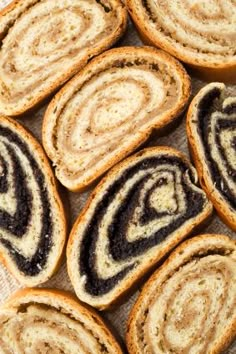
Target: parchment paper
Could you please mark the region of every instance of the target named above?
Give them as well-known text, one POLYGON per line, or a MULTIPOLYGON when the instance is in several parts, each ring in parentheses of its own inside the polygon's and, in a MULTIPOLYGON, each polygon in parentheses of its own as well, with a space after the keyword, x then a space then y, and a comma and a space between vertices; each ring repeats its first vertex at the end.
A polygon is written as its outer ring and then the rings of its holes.
MULTIPOLYGON (((185 128, 185 116, 183 115, 180 122, 176 128, 166 135, 160 137, 157 133, 153 133, 149 139, 142 147, 162 145, 167 145, 176 148, 189 156, 188 152, 185 128)), ((115 329, 116 334, 124 339, 127 318, 131 307, 138 295, 138 290, 134 295, 126 299, 126 302, 113 311, 101 313, 102 317, 115 329)), ((69 232, 73 223, 79 214, 91 190, 84 193, 72 193, 65 190, 62 186, 60 192, 63 198, 69 217, 69 232)), ((22 288, 19 284, 0 263, 0 304, 4 302, 15 290, 22 288)), ((37 111, 20 119, 20 122, 32 132, 37 139, 41 141, 41 132, 42 118, 47 105, 37 111)), ((49 281, 41 286, 46 287, 68 290, 73 292, 73 288, 68 277, 64 261, 57 274, 52 277, 49 281)), ((235 233, 225 226, 215 214, 212 219, 206 227, 200 233, 221 233, 236 238, 235 233)), ((133 45, 139 46, 143 45, 138 36, 133 24, 129 21, 128 27, 125 35, 116 46, 133 45)), ((200 88, 207 83, 192 77, 192 94, 197 93, 200 88)), ((226 352, 228 354, 236 354, 236 341, 226 352)), ((10 2, 10 0, 0 0, 0 8, 2 8, 10 2)), ((236 91, 236 86, 231 86, 232 91, 236 91)))

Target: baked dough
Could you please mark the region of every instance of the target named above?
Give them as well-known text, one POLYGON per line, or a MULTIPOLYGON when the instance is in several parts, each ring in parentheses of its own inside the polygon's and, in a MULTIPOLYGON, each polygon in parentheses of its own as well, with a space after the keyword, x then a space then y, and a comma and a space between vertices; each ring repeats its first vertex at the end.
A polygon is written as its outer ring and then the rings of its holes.
POLYGON ((100 317, 93 310, 86 307, 74 299, 70 294, 63 291, 44 289, 24 289, 17 293, 5 304, 0 309, 0 354, 34 354, 38 353, 47 354, 57 354, 61 353, 68 354, 122 354, 122 350, 100 317))
POLYGON ((69 238, 67 249, 67 262, 68 272, 76 293, 81 300, 99 309, 105 309, 110 307, 120 299, 145 274, 149 271, 181 241, 211 214, 212 206, 203 191, 197 187, 197 175, 195 170, 181 153, 171 148, 165 147, 156 147, 144 150, 125 160, 109 172, 96 188, 76 221, 69 238))
POLYGON ((200 90, 193 100, 189 108, 187 118, 187 131, 189 142, 193 157, 200 179, 202 187, 212 201, 218 213, 226 224, 236 231, 236 96, 231 93, 222 83, 211 83, 200 90))
POLYGON ((172 253, 167 261, 153 274, 144 287, 130 314, 127 331, 127 346, 130 354, 186 354, 220 354, 235 339, 236 329, 236 242, 227 236, 207 234, 195 237, 183 243, 172 253))
POLYGON ((11 116, 19 115, 33 107, 53 92, 83 67, 90 58, 102 52, 112 45, 124 33, 127 16, 125 8, 120 0, 62 0, 58 1, 46 0, 15 0, 6 8, 0 14, 0 113, 11 116))
POLYGON ((56 187, 56 183, 48 161, 42 148, 30 133, 24 129, 21 125, 9 118, 0 117, 0 258, 7 267, 22 284, 29 286, 36 285, 46 281, 56 270, 60 262, 66 238, 66 225, 64 212, 56 187))
POLYGON ((236 33, 236 19, 235 15, 236 7, 235 2, 230 0, 141 0, 127 0, 126 2, 131 16, 141 35, 145 42, 161 48, 165 50, 177 58, 193 67, 197 73, 205 79, 236 82, 236 55, 235 51, 236 33))
POLYGON ((72 191, 81 191, 94 181, 113 165, 126 156, 146 140, 153 130, 162 128, 172 121, 182 112, 186 105, 190 94, 190 83, 189 78, 182 66, 168 54, 153 48, 137 47, 123 47, 108 51, 93 60, 58 93, 50 104, 45 114, 43 125, 43 144, 46 151, 56 168, 56 176, 65 187, 72 191))

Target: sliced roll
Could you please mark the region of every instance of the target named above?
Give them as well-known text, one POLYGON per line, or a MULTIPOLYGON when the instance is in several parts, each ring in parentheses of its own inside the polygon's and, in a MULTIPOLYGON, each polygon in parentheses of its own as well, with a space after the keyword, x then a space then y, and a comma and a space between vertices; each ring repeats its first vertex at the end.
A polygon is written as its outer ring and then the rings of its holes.
POLYGON ((93 310, 86 307, 77 301, 68 293, 56 290, 42 289, 25 289, 16 293, 5 305, 0 308, 0 354, 19 353, 38 353, 47 354, 52 353, 79 354, 99 354, 103 353, 112 354, 122 354, 122 350, 100 317, 93 310))
POLYGON ((236 23, 235 14, 236 6, 234 1, 228 0, 170 0, 166 1, 162 0, 127 0, 126 2, 131 16, 141 35, 145 42, 161 48, 165 50, 177 58, 195 68, 195 71, 203 77, 211 80, 236 81, 236 55, 235 51, 236 23))
POLYGON ((102 52, 112 45, 124 32, 126 25, 126 9, 120 0, 62 0, 58 1, 46 0, 16 0, 0 13, 0 113, 12 116, 19 115, 33 107, 54 91, 83 67, 91 57, 102 52))
POLYGON ((161 128, 169 123, 182 112, 188 100, 190 93, 190 83, 189 78, 181 65, 174 59, 164 52, 145 47, 123 47, 106 52, 92 61, 56 95, 46 111, 43 126, 43 144, 48 155, 56 167, 56 176, 64 186, 73 191, 80 191, 85 188, 112 166, 131 152, 147 139, 154 128, 161 128))
POLYGON ((236 96, 232 97, 223 83, 211 83, 200 90, 193 100, 189 108, 187 119, 187 132, 190 146, 194 160, 200 179, 200 183, 212 201, 217 211, 225 223, 236 231, 236 96))
POLYGON ((46 281, 55 271, 59 265, 61 259, 66 237, 66 225, 64 212, 56 187, 56 183, 49 164, 44 152, 38 142, 19 124, 8 118, 0 117, 0 259, 21 283, 28 286, 36 285, 46 281))
POLYGON ((81 300, 99 309, 106 309, 116 303, 131 287, 135 286, 138 280, 151 269, 197 226, 201 223, 211 214, 212 206, 206 197, 204 192, 196 186, 197 180, 197 175, 195 170, 181 153, 171 148, 165 147, 157 147, 144 150, 125 160, 110 171, 95 189, 75 224, 70 235, 67 248, 67 262, 68 272, 76 293, 81 300))
POLYGON ((151 277, 145 285, 130 315, 127 331, 127 346, 130 354, 169 354, 173 353, 210 354, 220 354, 234 340, 236 332, 236 242, 226 236, 208 234, 192 238, 181 245, 173 252, 169 258, 151 277))

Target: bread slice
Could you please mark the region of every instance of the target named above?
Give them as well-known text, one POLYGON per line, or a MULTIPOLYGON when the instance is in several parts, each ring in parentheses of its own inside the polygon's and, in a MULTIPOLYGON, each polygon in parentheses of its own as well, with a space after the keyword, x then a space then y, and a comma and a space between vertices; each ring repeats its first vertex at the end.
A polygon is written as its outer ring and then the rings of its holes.
POLYGON ((17 116, 32 108, 49 95, 70 78, 84 66, 90 58, 104 51, 120 38, 126 27, 127 15, 124 5, 120 0, 62 0, 58 1, 46 0, 15 0, 6 8, 0 14, 0 113, 11 116, 17 116))
POLYGON ((189 142, 193 157, 200 179, 202 187, 212 201, 219 215, 226 224, 236 231, 236 96, 233 97, 223 83, 211 83, 200 90, 193 100, 189 108, 187 118, 187 131, 189 142))
POLYGON ((113 165, 130 153, 148 138, 154 128, 159 129, 171 122, 182 112, 188 100, 190 93, 190 81, 184 69, 177 61, 167 54, 154 48, 136 47, 125 47, 111 50, 94 59, 56 95, 46 111, 43 124, 43 144, 46 151, 56 168, 56 176, 65 187, 72 191, 81 191, 94 181, 113 165))
POLYGON ((144 287, 130 314, 127 331, 127 345, 130 354, 169 354, 173 353, 210 354, 219 354, 235 339, 236 329, 236 242, 227 236, 214 234, 206 234, 191 239, 183 243, 172 253, 167 261, 153 274, 144 287))
POLYGON ((75 300, 73 296, 63 291, 48 289, 25 289, 18 292, 5 304, 0 309, 0 351, 4 353, 40 353, 44 354, 55 353, 76 354, 80 353, 103 354, 122 354, 122 350, 100 317, 91 309, 75 300))
POLYGON ((126 2, 131 16, 144 42, 161 48, 165 50, 177 58, 193 67, 196 73, 205 79, 236 82, 235 30, 236 26, 235 17, 235 5, 231 0, 220 1, 181 1, 171 0, 165 1, 161 0, 157 1, 153 0, 127 0, 126 2))
POLYGON ((181 241, 210 215, 212 211, 212 205, 207 199, 204 192, 196 186, 197 182, 197 175, 195 170, 181 153, 171 148, 165 147, 156 147, 143 150, 125 160, 110 171, 95 189, 86 205, 75 223, 70 235, 67 248, 67 262, 68 272, 76 293, 81 300, 101 310, 111 307, 115 303, 149 271, 181 241))
POLYGON ((66 238, 66 224, 63 207, 56 189, 56 183, 48 161, 42 148, 30 133, 25 130, 21 125, 9 118, 4 117, 0 117, 0 259, 21 283, 28 286, 32 286, 46 281, 56 270, 60 262, 66 238))

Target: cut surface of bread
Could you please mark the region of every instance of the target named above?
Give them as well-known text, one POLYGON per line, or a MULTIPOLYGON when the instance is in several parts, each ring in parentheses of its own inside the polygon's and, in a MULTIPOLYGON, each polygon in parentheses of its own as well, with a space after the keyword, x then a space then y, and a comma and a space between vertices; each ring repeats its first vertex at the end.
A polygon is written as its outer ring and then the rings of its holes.
POLYGON ((59 92, 51 102, 45 114, 43 125, 43 145, 49 157, 56 167, 56 176, 64 186, 73 191, 79 191, 85 188, 112 166, 130 153, 148 138, 153 129, 161 128, 175 119, 183 110, 188 100, 190 93, 190 83, 189 78, 182 66, 168 54, 153 48, 143 47, 121 47, 107 52, 94 59, 59 92))
POLYGON ((170 256, 167 260, 151 277, 145 285, 131 312, 128 323, 127 336, 128 349, 130 354, 184 354, 220 354, 234 340, 236 332, 236 242, 225 235, 207 234, 195 237, 181 244, 170 256))
POLYGON ((64 212, 56 187, 56 183, 48 161, 42 148, 36 140, 18 123, 9 118, 4 117, 0 117, 0 259, 20 282, 25 285, 30 286, 45 282, 56 270, 60 262, 66 238, 66 225, 64 212))
POLYGON ((0 354, 7 354, 11 353, 18 354, 34 354, 38 353, 47 354, 122 354, 120 347, 100 317, 93 310, 86 307, 77 301, 68 293, 62 291, 49 289, 31 289, 22 290, 13 295, 11 299, 0 308, 0 354))
POLYGON ((41 101, 70 78, 84 66, 90 58, 102 52, 112 45, 125 31, 127 14, 124 5, 118 0, 62 0, 58 1, 46 0, 16 0, 0 13, 0 113, 11 116, 17 116, 30 109, 41 101))
POLYGON ((236 231, 236 96, 232 96, 223 83, 211 83, 200 90, 193 100, 189 108, 187 118, 187 133, 190 146, 193 157, 200 179, 200 183, 212 201, 217 211, 225 223, 229 225, 232 229, 236 231))
POLYGON ((235 2, 228 0, 195 0, 191 1, 185 0, 127 0, 126 2, 131 16, 141 35, 144 41, 161 48, 165 50, 182 61, 191 65, 204 76, 210 78, 214 77, 219 80, 236 81, 236 56, 235 52, 236 24, 235 14, 236 8, 235 2))
POLYGON ((144 150, 125 160, 110 171, 95 189, 76 222, 70 235, 67 248, 67 264, 69 275, 77 295, 81 300, 99 309, 106 309, 115 304, 145 274, 165 256, 197 226, 211 214, 212 206, 206 197, 204 192, 196 186, 197 180, 197 175, 195 170, 181 153, 168 147, 157 147, 144 150))

